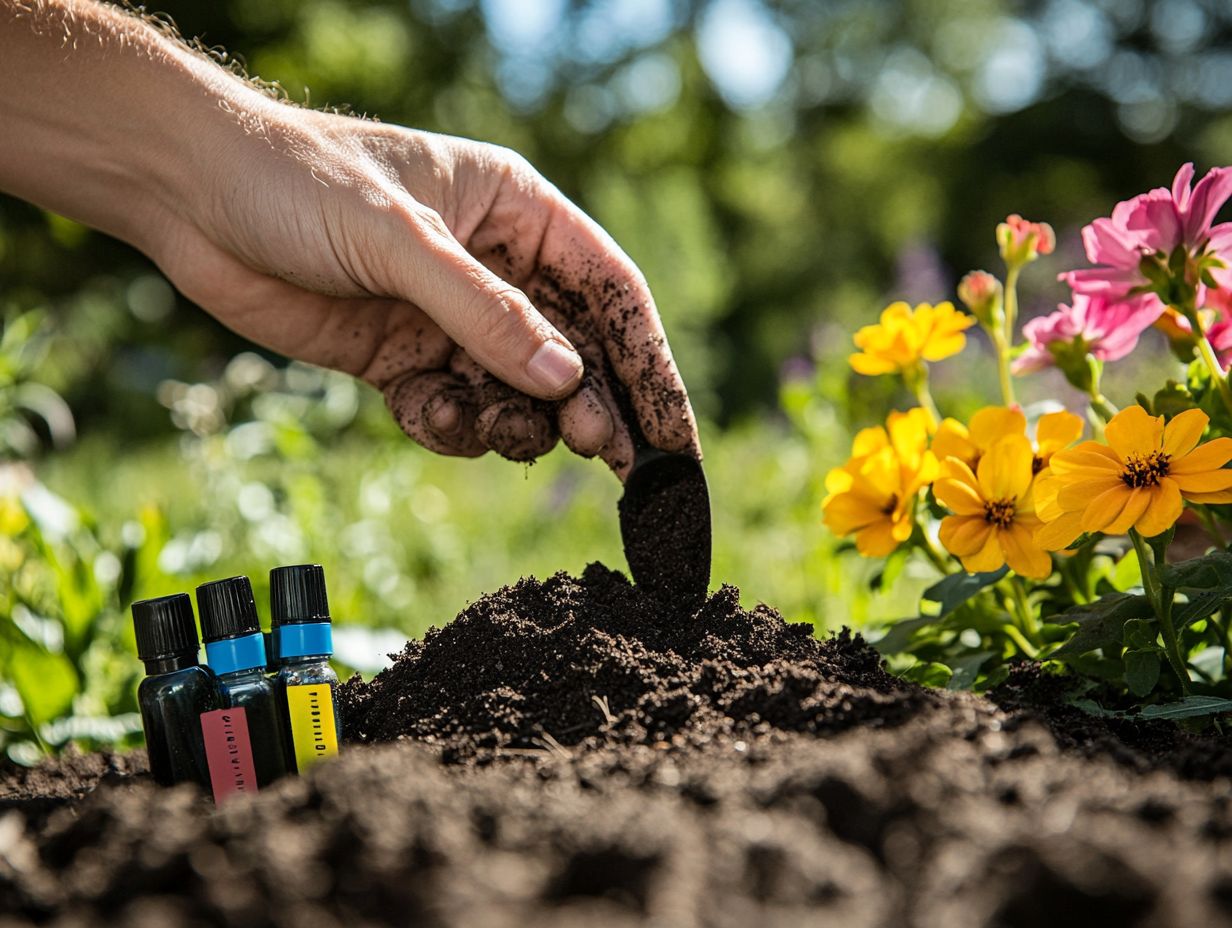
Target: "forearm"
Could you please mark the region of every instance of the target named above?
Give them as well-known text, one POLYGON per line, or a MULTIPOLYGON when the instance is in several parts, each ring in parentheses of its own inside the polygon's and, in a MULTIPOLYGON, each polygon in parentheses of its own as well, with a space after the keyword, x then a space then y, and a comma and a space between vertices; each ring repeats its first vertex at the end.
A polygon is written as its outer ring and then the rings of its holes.
POLYGON ((185 207, 185 197, 201 186, 202 176, 219 157, 211 147, 236 134, 237 111, 249 114, 280 106, 210 61, 146 23, 115 8, 86 0, 0 0, 0 189, 146 248, 185 207))

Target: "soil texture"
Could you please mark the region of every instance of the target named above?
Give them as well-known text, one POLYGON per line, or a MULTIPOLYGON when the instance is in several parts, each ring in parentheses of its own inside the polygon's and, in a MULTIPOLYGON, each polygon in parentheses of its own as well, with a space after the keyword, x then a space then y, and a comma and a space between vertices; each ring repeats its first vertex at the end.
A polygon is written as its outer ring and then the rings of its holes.
POLYGON ((1228 741, 1182 734, 1176 727, 1068 716, 1063 689, 1023 671, 993 701, 968 694, 924 690, 886 675, 874 651, 847 633, 823 641, 764 606, 746 611, 728 586, 692 607, 647 596, 613 572, 594 564, 581 576, 524 581, 475 602, 449 625, 409 644, 392 667, 367 684, 355 679, 344 687, 347 746, 342 757, 215 810, 194 786, 160 789, 148 779, 141 756, 69 756, 41 768, 0 770, 0 926, 57 925, 494 926, 908 926, 912 928, 1232 925, 1232 801, 1228 741))

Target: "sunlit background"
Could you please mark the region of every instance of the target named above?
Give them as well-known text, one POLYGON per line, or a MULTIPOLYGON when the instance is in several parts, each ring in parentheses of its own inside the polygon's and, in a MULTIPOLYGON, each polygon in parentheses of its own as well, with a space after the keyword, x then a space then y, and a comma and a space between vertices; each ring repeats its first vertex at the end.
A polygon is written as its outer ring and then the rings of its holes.
MULTIPOLYGON (((647 274, 703 425, 716 525, 714 577, 823 630, 903 615, 923 581, 910 564, 888 593, 872 567, 840 548, 819 524, 822 477, 846 452, 851 432, 907 401, 886 383, 852 376, 845 362, 852 332, 892 299, 945 300, 969 268, 998 269, 992 228, 1011 211, 1055 225, 1060 247, 1024 281, 1027 315, 1050 309, 1065 296, 1054 275, 1082 262, 1077 229, 1125 197, 1167 182, 1185 159, 1205 168, 1232 160, 1232 6, 1220 0, 994 2, 987 0, 805 2, 606 0, 596 2, 232 0, 161 4, 184 33, 237 54, 252 75, 279 84, 291 100, 512 146, 603 223, 647 274)), ((15 758, 77 738, 95 741, 132 735, 136 664, 127 609, 132 599, 192 588, 207 579, 247 572, 263 596, 270 566, 313 560, 327 565, 343 664, 371 672, 402 639, 450 618, 472 598, 524 575, 580 570, 591 559, 623 567, 614 509, 620 486, 599 466, 558 451, 534 466, 434 458, 401 437, 371 389, 255 351, 177 295, 146 260, 121 244, 15 200, 0 198, 0 455, 0 741, 15 758)), ((967 356, 938 366, 936 390, 946 411, 963 415, 992 397, 993 367, 978 338, 967 356)), ((1160 340, 1151 340, 1110 376, 1110 398, 1125 402, 1144 371, 1168 365, 1160 340)), ((1077 399, 1058 377, 1041 376, 1027 385, 1026 400, 1077 399)))

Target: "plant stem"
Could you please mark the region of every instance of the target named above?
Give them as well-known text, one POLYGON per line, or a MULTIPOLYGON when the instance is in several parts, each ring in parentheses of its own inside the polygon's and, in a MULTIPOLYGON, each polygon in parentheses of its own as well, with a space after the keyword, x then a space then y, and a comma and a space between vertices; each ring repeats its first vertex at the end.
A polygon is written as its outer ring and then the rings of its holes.
POLYGON ((1160 581, 1154 557, 1148 551, 1147 541, 1132 527, 1129 532, 1139 563, 1143 581, 1144 592, 1156 615, 1165 644, 1165 653, 1180 684, 1183 696, 1189 694, 1191 679, 1179 645, 1179 639, 1172 621, 1172 595, 1170 591, 1166 594, 1160 581))
POLYGON ((1017 285, 1019 274, 1021 269, 1019 265, 1011 263, 1007 267, 1006 279, 1004 285, 1004 300, 1005 334, 1007 341, 1012 344, 1018 310, 1017 285))
POLYGON ((1005 625, 1006 633, 1026 656, 1032 659, 1038 658, 1039 650, 1026 639, 1018 628, 1012 624, 1005 625))
POLYGON ((1015 397, 1012 377, 1010 353, 1013 343, 1018 309, 1017 284, 1020 268, 1014 264, 1010 264, 1007 269, 1004 291, 1002 319, 996 321, 988 328, 998 356, 998 367, 1003 403, 1008 407, 1015 405, 1015 397))
POLYGON ((987 330, 993 343, 997 358, 999 378, 1004 405, 1008 407, 1015 405, 1015 399, 1011 368, 1010 347, 1003 332, 994 325, 987 330))
POLYGON ((1033 642, 1040 642, 1040 629, 1032 608, 1024 585, 1021 577, 1015 575, 1010 578, 1010 585, 1014 599, 1018 607, 1023 624, 1024 633, 1030 637, 1033 642))
POLYGON ((1183 315, 1190 324, 1195 347, 1219 392, 1226 409, 1232 414, 1232 390, 1229 386, 1225 373, 1209 340, 1200 314, 1191 302, 1186 306, 1173 306, 1172 308, 1183 315))
POLYGON ((932 540, 921 526, 919 531, 920 541, 919 545, 935 568, 945 577, 953 572, 947 562, 944 555, 938 550, 932 540))
POLYGON ((919 404, 929 415, 932 420, 932 427, 936 428, 940 423, 941 419, 939 411, 929 389, 929 378, 927 364, 920 362, 913 373, 905 375, 904 379, 914 394, 919 404))
POLYGON ((1099 384, 1093 381, 1090 388, 1090 409, 1106 424, 1116 415, 1117 410, 1102 394, 1099 384))

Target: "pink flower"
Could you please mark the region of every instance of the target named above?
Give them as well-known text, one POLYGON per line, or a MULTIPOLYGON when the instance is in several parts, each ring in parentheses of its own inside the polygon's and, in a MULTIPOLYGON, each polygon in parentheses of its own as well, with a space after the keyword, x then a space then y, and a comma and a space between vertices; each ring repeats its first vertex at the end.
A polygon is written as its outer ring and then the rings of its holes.
POLYGON ((1075 356, 1075 360, 1082 360, 1088 353, 1100 361, 1112 361, 1125 357, 1134 349, 1142 332, 1151 326, 1160 313, 1158 302, 1153 306, 1146 300, 1111 302, 1101 296, 1090 297, 1076 293, 1072 305, 1061 304, 1056 312, 1029 321, 1022 330, 1030 345, 1014 362, 1013 369, 1016 374, 1035 372, 1058 363, 1057 352, 1075 356))
MULTIPOLYGON (((1135 288, 1149 284, 1139 268, 1143 256, 1156 254, 1169 255, 1180 245, 1192 254, 1211 252, 1232 254, 1232 222, 1211 226, 1216 213, 1232 195, 1232 167, 1213 168, 1191 191, 1190 186, 1194 172, 1192 163, 1186 163, 1177 173, 1171 190, 1159 188, 1117 204, 1110 218, 1100 218, 1083 228, 1082 235, 1087 257, 1096 267, 1071 271, 1059 275, 1077 294, 1100 295, 1112 300, 1122 300, 1135 288)), ((1158 297, 1149 293, 1146 301, 1161 307, 1158 297)))
POLYGON ((997 226, 996 235, 1002 257, 1007 263, 1021 265, 1035 260, 1038 256, 1052 253, 1055 247, 1055 234, 1050 224, 1031 222, 1016 214, 1012 214, 1002 223, 997 226))
POLYGON ((958 297, 977 318, 986 326, 990 323, 1001 302, 1003 289, 1001 282, 990 273, 980 270, 970 272, 963 277, 957 288, 958 297))
POLYGON ((1207 338, 1215 352, 1221 367, 1226 373, 1232 364, 1232 321, 1225 317, 1212 324, 1207 331, 1207 338))

